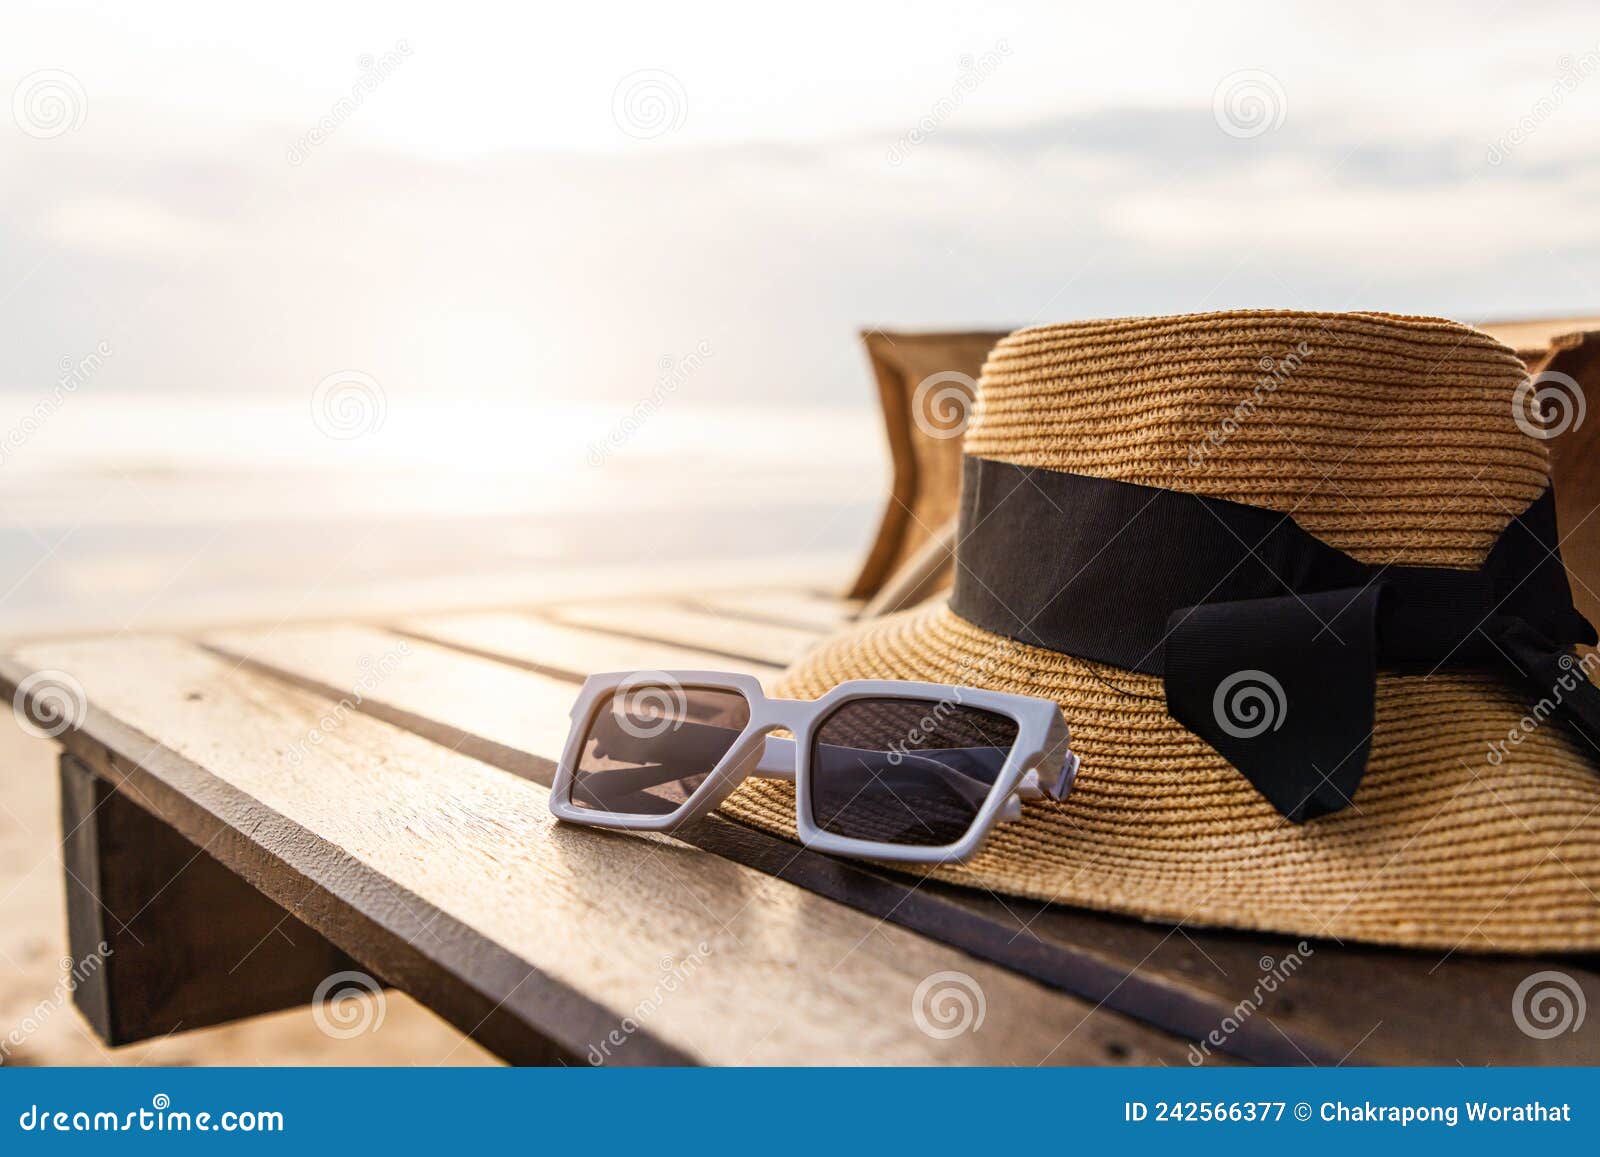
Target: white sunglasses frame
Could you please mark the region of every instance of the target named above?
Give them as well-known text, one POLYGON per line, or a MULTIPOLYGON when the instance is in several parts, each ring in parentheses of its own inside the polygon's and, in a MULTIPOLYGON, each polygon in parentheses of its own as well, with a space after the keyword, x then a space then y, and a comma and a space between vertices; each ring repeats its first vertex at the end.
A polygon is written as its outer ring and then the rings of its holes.
POLYGON ((682 670, 610 672, 587 677, 571 712, 572 726, 549 795, 550 810, 558 819, 577 824, 623 830, 669 832, 716 809, 742 783, 751 776, 795 781, 798 838, 803 845, 816 851, 886 862, 940 864, 964 862, 977 853, 995 824, 1021 818, 1023 799, 1065 798, 1073 784, 1080 760, 1070 749, 1070 731, 1058 704, 1052 701, 967 687, 906 681, 858 680, 843 682, 815 701, 769 697, 755 678, 738 673, 682 670), (907 845, 845 837, 817 827, 810 803, 810 756, 814 731, 839 707, 854 700, 887 698, 936 704, 949 701, 1003 715, 1018 725, 1016 740, 968 831, 952 844, 933 846, 907 845), (597 714, 621 687, 658 686, 740 693, 749 705, 749 720, 732 746, 679 808, 663 816, 599 811, 574 805, 570 798, 585 739, 597 714), (782 728, 792 732, 794 740, 775 738, 768 733, 782 728))

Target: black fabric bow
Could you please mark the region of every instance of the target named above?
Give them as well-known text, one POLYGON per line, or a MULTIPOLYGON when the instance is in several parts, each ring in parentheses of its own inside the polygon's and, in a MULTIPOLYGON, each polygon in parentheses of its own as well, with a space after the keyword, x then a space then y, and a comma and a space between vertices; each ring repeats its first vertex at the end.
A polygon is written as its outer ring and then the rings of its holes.
POLYGON ((1542 715, 1557 715, 1577 733, 1593 761, 1600 748, 1600 690, 1587 681, 1570 648, 1598 641, 1595 630, 1575 608, 1558 547, 1553 494, 1549 489, 1506 527, 1480 570, 1366 565, 1313 536, 1287 515, 1258 507, 1170 490, 967 457, 965 464, 953 610, 971 623, 1021 642, 1163 678, 1169 714, 1221 753, 1285 816, 1297 823, 1348 807, 1366 768, 1373 729, 1377 669, 1427 674, 1440 668, 1493 667, 1525 682, 1542 715))

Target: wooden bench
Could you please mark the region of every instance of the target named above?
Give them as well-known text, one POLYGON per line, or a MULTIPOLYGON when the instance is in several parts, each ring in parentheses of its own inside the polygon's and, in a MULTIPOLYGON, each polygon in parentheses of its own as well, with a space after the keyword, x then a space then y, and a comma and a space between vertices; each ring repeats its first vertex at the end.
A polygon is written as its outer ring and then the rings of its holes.
POLYGON ((75 993, 82 1012, 105 1042, 119 1044, 305 1003, 330 974, 359 969, 411 995, 503 1058, 520 1063, 1230 1064, 1532 1064, 1600 1062, 1600 1027, 1538 1040, 1516 1027, 1512 993, 1535 970, 1557 968, 1600 995, 1595 961, 1487 958, 1321 943, 1258 1009, 1248 1003, 1260 977, 1294 952, 1298 940, 1151 924, 958 889, 818 855, 720 818, 674 840, 557 826, 545 799, 578 681, 591 669, 730 667, 768 679, 851 611, 823 593, 775 587, 500 611, 19 644, 0 663, 7 695, 36 672, 66 672, 87 691, 88 711, 59 740, 69 937, 75 958, 104 941, 112 951, 75 993), (968 1006, 954 1033, 928 1004, 941 983, 968 1006))

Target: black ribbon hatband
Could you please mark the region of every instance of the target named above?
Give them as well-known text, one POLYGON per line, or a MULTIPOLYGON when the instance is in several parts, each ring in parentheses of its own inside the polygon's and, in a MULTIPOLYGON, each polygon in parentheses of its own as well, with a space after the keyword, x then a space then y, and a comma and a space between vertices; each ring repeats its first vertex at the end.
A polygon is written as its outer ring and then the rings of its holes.
POLYGON ((1575 608, 1558 548, 1553 495, 1549 489, 1505 528, 1480 570, 1364 564, 1313 536, 1286 514, 1239 503, 1153 487, 968 457, 965 462, 953 610, 971 623, 1015 640, 1131 671, 1163 676, 1168 713, 1231 762, 1284 816, 1299 822, 1348 807, 1366 768, 1373 729, 1377 670, 1427 672, 1443 667, 1491 667, 1525 683, 1532 695, 1600 751, 1600 693, 1575 666, 1572 645, 1596 643, 1596 631, 1575 608))

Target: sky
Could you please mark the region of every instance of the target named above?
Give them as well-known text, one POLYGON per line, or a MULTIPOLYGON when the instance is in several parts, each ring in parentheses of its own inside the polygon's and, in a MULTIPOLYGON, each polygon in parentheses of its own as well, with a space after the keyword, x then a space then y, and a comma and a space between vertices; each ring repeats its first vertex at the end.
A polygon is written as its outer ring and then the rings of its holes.
POLYGON ((281 2, 252 11, 208 3, 37 4, 8 0, 0 62, 0 238, 0 394, 15 408, 90 359, 93 395, 124 406, 141 397, 308 398, 333 374, 376 383, 392 413, 410 403, 590 404, 625 412, 698 351, 677 395, 708 406, 870 406, 870 379, 855 337, 861 328, 1005 327, 1089 317, 1241 307, 1382 309, 1479 319, 1600 312, 1600 18, 1582 4, 832 4, 523 5, 281 2))

